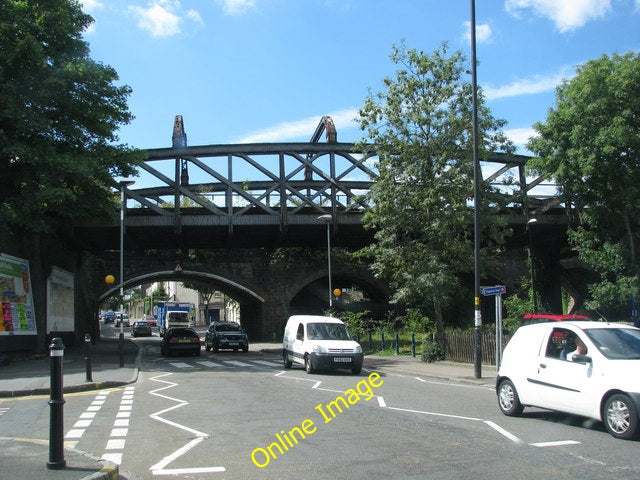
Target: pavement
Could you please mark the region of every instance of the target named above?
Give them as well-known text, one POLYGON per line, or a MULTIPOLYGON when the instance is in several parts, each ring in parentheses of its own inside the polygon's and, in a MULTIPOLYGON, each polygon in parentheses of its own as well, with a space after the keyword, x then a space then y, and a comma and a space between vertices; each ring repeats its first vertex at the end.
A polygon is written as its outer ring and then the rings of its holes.
MULTIPOLYGON (((57 457, 57 452, 51 453, 48 440, 8 437, 0 436, 0 463, 2 467, 0 478, 19 480, 43 479, 60 480, 115 480, 120 478, 118 465, 73 448, 64 447, 64 465, 57 457), (52 454, 56 468, 48 468, 47 464, 52 460, 52 454)), ((73 349, 65 349, 62 359, 63 381, 63 392, 68 393, 117 387, 136 382, 142 359, 142 349, 125 337, 122 353, 117 338, 102 338, 90 347, 90 353, 85 344, 73 349), (120 356, 124 364, 120 368, 120 356), (86 361, 90 357, 90 366, 86 361)), ((420 356, 402 355, 386 356, 366 355, 363 368, 389 375, 404 375, 463 382, 491 387, 495 384, 496 366, 482 365, 480 378, 476 378, 474 365, 443 361, 428 363, 422 362, 420 356)), ((24 356, 12 359, 8 365, 0 366, 0 406, 5 399, 37 395, 50 397, 51 377, 51 359, 48 355, 24 356)), ((250 351, 279 355, 282 347, 279 343, 255 343, 250 346, 250 351)))

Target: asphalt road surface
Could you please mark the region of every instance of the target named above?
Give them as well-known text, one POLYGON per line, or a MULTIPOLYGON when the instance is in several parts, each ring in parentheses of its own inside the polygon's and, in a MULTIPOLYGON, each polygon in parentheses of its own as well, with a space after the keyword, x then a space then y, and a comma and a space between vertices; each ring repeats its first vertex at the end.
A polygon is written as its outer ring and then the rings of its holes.
MULTIPOLYGON (((214 353, 202 351, 202 356, 160 357, 158 337, 135 339, 145 348, 139 382, 124 388, 65 395, 65 440, 77 448, 120 464, 121 477, 130 480, 168 478, 201 479, 318 479, 337 478, 364 479, 431 479, 462 480, 586 478, 591 480, 640 479, 639 442, 616 440, 605 432, 601 423, 528 408, 522 418, 503 417, 497 406, 495 392, 490 387, 404 375, 391 375, 366 369, 358 377, 345 372, 308 375, 301 369, 284 370, 278 355, 258 352, 214 353)), ((11 401, 11 421, 2 421, 4 436, 47 438, 49 408, 46 400, 41 397, 11 401)))

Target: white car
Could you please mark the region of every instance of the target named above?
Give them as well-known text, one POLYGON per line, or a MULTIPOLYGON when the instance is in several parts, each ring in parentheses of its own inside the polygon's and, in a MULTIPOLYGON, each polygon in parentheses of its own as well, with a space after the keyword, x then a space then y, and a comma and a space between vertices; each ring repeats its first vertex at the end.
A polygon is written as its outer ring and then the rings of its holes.
POLYGON ((629 439, 635 437, 638 431, 638 415, 640 405, 640 329, 625 325, 586 321, 574 321, 535 324, 519 327, 505 348, 496 383, 499 407, 506 416, 520 416, 525 406, 532 406, 592 418, 603 422, 608 432, 616 438, 629 439))

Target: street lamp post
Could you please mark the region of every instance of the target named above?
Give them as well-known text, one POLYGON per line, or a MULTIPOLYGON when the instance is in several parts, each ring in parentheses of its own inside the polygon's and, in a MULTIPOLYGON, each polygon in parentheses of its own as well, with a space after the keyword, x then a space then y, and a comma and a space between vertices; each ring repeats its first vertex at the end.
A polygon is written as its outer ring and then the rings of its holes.
POLYGON ((124 368, 124 329, 123 331, 124 321, 123 289, 124 287, 124 231, 125 227, 124 223, 126 206, 125 199, 125 188, 135 183, 132 179, 126 178, 122 178, 119 183, 120 187, 121 206, 120 211, 120 309, 121 317, 120 322, 119 345, 119 366, 124 368))
POLYGON ((526 227, 528 234, 529 259, 530 265, 531 282, 532 286, 532 291, 533 309, 534 313, 538 313, 538 306, 536 288, 536 279, 534 262, 533 247, 533 241, 532 226, 537 222, 537 218, 532 218, 527 221, 526 227))
POLYGON ((470 24, 471 52, 472 94, 472 129, 474 188, 474 345, 474 375, 476 379, 481 378, 482 352, 481 332, 482 324, 482 320, 480 298, 480 177, 481 173, 478 155, 478 124, 477 101, 477 74, 475 0, 471 0, 470 24))
POLYGON ((333 305, 332 298, 332 283, 331 260, 331 255, 330 232, 330 225, 333 219, 332 215, 328 214, 325 214, 318 217, 318 221, 319 220, 326 223, 327 241, 328 272, 328 282, 329 302, 329 306, 331 309, 333 305))

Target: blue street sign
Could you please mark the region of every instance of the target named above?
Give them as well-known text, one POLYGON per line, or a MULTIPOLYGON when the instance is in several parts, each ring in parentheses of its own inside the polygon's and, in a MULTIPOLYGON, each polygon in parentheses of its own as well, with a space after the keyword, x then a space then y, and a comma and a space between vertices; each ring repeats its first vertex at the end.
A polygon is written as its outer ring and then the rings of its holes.
POLYGON ((507 293, 506 292, 506 286, 502 285, 496 285, 498 286, 486 287, 481 287, 481 291, 482 295, 487 296, 503 294, 507 293))

